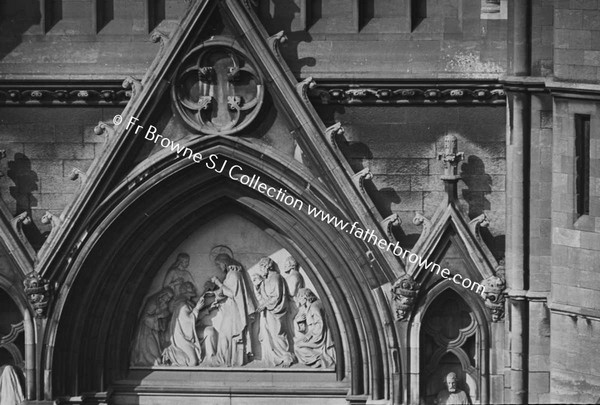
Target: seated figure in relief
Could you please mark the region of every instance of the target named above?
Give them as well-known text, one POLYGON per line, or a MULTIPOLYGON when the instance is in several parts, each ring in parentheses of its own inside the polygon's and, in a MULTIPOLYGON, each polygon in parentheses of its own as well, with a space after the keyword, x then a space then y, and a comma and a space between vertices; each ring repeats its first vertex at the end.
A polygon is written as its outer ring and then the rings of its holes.
POLYGON ((163 287, 170 287, 173 291, 175 299, 182 294, 182 290, 184 283, 189 282, 195 285, 191 273, 187 270, 190 262, 190 256, 186 253, 179 253, 176 258, 175 262, 171 265, 166 274, 163 283, 163 287))
POLYGON ((0 367, 0 405, 19 405, 25 400, 18 374, 15 368, 11 365, 0 367))
POLYGON ((457 376, 454 372, 450 372, 450 373, 446 375, 445 382, 447 388, 439 392, 435 401, 435 404, 440 405, 469 405, 472 403, 469 396, 463 391, 459 389, 457 384, 458 382, 457 376))
POLYGON ((204 306, 205 302, 205 294, 194 304, 192 300, 196 295, 196 291, 194 286, 191 282, 186 282, 182 285, 181 294, 173 303, 173 312, 169 327, 170 345, 163 351, 162 356, 163 364, 178 366, 198 366, 205 358, 209 358, 214 356, 216 340, 216 334, 213 327, 206 327, 203 331, 202 339, 199 338, 196 328, 196 324, 201 312, 209 306, 204 306))
POLYGON ((289 367, 294 361, 294 357, 289 348, 288 327, 287 317, 288 313, 288 295, 286 283, 278 272, 272 259, 265 257, 260 260, 257 273, 252 277, 258 304, 257 312, 260 316, 259 339, 261 343, 262 359, 268 366, 276 366, 289 367))
POLYGON ((295 336, 294 340, 295 352, 299 362, 317 368, 322 367, 327 368, 335 366, 335 352, 331 337, 327 325, 324 310, 321 302, 311 290, 306 288, 303 288, 298 291, 297 299, 299 306, 299 310, 294 320, 295 328, 295 336))
POLYGON ((171 313, 169 310, 169 304, 173 297, 173 289, 166 287, 148 298, 144 307, 138 324, 133 347, 131 361, 131 365, 136 366, 147 366, 158 365, 161 360, 161 353, 166 346, 167 338, 166 334, 171 313))
POLYGON ((222 282, 218 277, 214 277, 210 280, 219 287, 215 292, 215 301, 212 305, 219 309, 213 320, 213 325, 218 335, 217 350, 214 365, 229 366, 241 366, 252 358, 252 346, 250 341, 249 326, 251 316, 255 311, 254 299, 251 294, 251 287, 241 265, 234 261, 228 254, 220 253, 215 257, 215 263, 219 269, 225 273, 225 277, 222 282))

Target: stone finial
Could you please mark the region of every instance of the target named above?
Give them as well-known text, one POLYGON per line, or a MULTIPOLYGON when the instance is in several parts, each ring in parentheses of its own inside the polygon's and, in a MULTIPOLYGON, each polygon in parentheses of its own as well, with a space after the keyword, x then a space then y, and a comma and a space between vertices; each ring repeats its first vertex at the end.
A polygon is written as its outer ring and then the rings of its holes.
POLYGON ((373 176, 369 169, 370 168, 365 168, 360 171, 354 174, 352 178, 354 183, 359 190, 364 193, 365 192, 364 183, 365 180, 368 180, 373 178, 373 176))
POLYGON ((115 133, 114 127, 104 122, 100 121, 94 129, 94 133, 97 135, 105 135, 107 140, 110 138, 114 137, 115 133))
POLYGON ((132 89, 127 92, 127 95, 131 97, 132 98, 136 97, 137 95, 141 93, 142 87, 141 81, 140 81, 136 79, 131 76, 127 76, 122 83, 122 88, 127 89, 132 89))
POLYGON ((442 160, 444 164, 444 174, 442 177, 443 180, 455 180, 459 178, 457 172, 458 164, 463 160, 464 156, 464 152, 458 152, 457 136, 449 134, 444 137, 444 147, 443 152, 438 154, 438 160, 442 160))
POLYGON ((420 284, 415 281, 412 276, 406 273, 396 280, 392 286, 391 290, 393 298, 393 304, 396 321, 407 321, 412 310, 418 294, 420 286, 420 284))
POLYGON ((35 316, 38 318, 42 318, 46 316, 46 312, 53 288, 49 281, 42 278, 37 272, 33 271, 27 275, 23 282, 25 295, 27 296, 28 300, 35 312, 35 316))
POLYGON ((504 317, 505 299, 504 291, 506 287, 506 283, 504 277, 504 261, 501 260, 496 270, 496 274, 487 278, 481 282, 484 287, 485 287, 484 296, 486 307, 490 309, 492 316, 492 321, 495 322, 501 321, 504 317))
POLYGON ((387 236, 389 241, 393 242, 397 241, 393 233, 393 227, 396 226, 400 226, 402 222, 398 214, 396 213, 391 215, 384 219, 381 223, 381 225, 386 233, 387 236))

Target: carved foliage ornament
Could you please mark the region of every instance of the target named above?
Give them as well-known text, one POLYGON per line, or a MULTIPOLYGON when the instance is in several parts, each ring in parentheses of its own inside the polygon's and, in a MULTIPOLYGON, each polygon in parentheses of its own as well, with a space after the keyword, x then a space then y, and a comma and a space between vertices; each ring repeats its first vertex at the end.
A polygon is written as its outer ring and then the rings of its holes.
POLYGON ((52 286, 49 281, 42 278, 36 271, 29 273, 23 282, 24 287, 24 291, 29 301, 35 312, 35 317, 40 318, 45 317, 47 308, 52 290, 52 286))
POLYGON ((258 114, 264 98, 264 86, 261 78, 250 61, 238 47, 232 46, 231 42, 220 39, 212 39, 193 49, 185 58, 176 73, 175 83, 172 89, 172 99, 176 110, 190 127, 204 134, 231 134, 245 128, 258 114))
POLYGON ((405 274, 397 279, 393 285, 391 291, 392 291, 394 308, 396 321, 403 321, 407 320, 413 307, 419 291, 420 285, 409 274, 405 274))

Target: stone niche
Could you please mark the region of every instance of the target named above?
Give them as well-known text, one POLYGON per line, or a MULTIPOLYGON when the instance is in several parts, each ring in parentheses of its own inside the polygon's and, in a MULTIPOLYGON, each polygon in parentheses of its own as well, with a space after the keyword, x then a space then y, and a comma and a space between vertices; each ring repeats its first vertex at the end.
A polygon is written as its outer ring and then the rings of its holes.
POLYGON ((175 370, 255 368, 334 371, 336 359, 334 344, 328 322, 332 314, 327 314, 316 289, 297 259, 265 230, 239 214, 225 214, 209 222, 194 232, 176 248, 162 265, 155 277, 139 311, 136 329, 131 345, 129 362, 131 370, 175 370))

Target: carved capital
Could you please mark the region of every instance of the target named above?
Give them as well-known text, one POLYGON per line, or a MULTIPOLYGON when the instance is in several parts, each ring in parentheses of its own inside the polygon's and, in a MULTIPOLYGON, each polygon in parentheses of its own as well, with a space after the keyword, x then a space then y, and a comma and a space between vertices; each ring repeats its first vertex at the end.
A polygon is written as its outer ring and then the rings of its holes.
POLYGON ((391 290, 393 298, 394 312, 396 321, 406 321, 411 313, 419 291, 420 285, 407 272, 405 274, 396 280, 393 285, 391 290))
POLYGON ((35 316, 38 318, 42 318, 46 316, 46 312, 51 296, 53 289, 49 281, 42 278, 37 272, 33 271, 27 275, 23 282, 24 290, 29 302, 35 311, 35 316))
POLYGON ((373 178, 372 174, 368 168, 364 168, 364 169, 354 174, 352 179, 354 183, 359 190, 364 193, 365 192, 364 183, 365 180, 368 180, 373 178))

